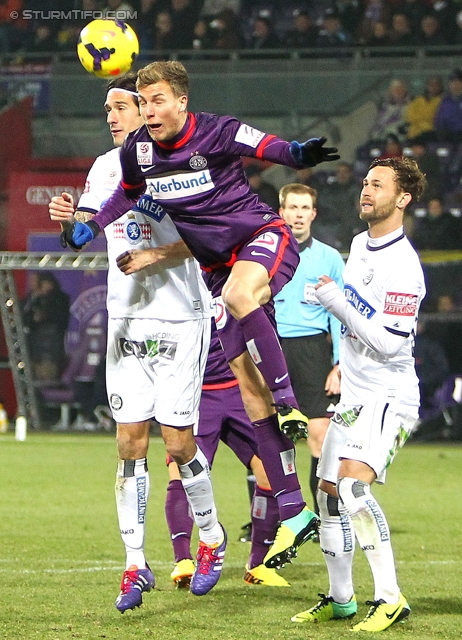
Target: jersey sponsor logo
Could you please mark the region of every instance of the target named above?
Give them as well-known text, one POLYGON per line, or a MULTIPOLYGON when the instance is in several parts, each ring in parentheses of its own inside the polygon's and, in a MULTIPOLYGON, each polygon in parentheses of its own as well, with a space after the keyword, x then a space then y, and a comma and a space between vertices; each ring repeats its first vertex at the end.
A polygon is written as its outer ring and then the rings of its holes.
POLYGON ((251 251, 251 255, 254 256, 259 256, 264 257, 268 259, 271 257, 266 254, 255 251, 251 251))
POLYGON ((113 410, 119 410, 122 408, 123 404, 122 398, 117 394, 111 394, 110 399, 110 405, 113 410))
POLYGON ((144 359, 145 357, 152 358, 158 356, 167 360, 173 360, 175 357, 178 344, 177 341, 162 339, 148 339, 145 341, 138 341, 128 340, 124 338, 119 338, 119 344, 121 351, 123 357, 127 357, 134 356, 139 359, 144 359))
POLYGON ((227 318, 227 312, 222 297, 218 296, 212 300, 212 308, 215 321, 218 330, 223 329, 226 324, 227 318))
POLYGON ((137 161, 139 165, 147 166, 153 164, 153 146, 152 142, 137 142, 136 145, 137 161))
POLYGON ((279 242, 279 236, 272 232, 267 232, 262 234, 261 234, 254 240, 248 244, 249 247, 253 246, 267 249, 276 254, 279 242))
POLYGON ((244 144, 251 147, 256 148, 266 134, 246 124, 241 124, 236 134, 235 139, 236 142, 244 144))
MULTIPOLYGON (((125 240, 129 240, 126 236, 124 223, 115 222, 112 223, 113 231, 113 238, 116 240, 124 239, 125 240)), ((152 240, 152 231, 151 227, 149 223, 137 223, 139 227, 141 233, 140 242, 141 239, 148 240, 152 240)))
POLYGON ((156 165, 150 165, 148 166, 142 166, 140 167, 142 172, 145 173, 149 171, 154 168, 155 168, 156 165))
POLYGON ((372 318, 377 311, 363 298, 359 294, 353 286, 346 284, 344 290, 345 296, 347 300, 360 314, 368 319, 372 318))
POLYGON ((252 504, 252 516, 259 519, 265 519, 267 514, 267 498, 263 496, 254 496, 252 504))
POLYGON ((185 198, 212 190, 215 186, 212 180, 209 170, 205 170, 201 174, 193 173, 186 173, 171 175, 156 179, 150 179, 148 182, 148 188, 152 196, 157 199, 170 199, 185 198))
POLYGON ((139 212, 156 221, 159 222, 165 217, 166 213, 162 206, 155 201, 151 196, 147 194, 143 194, 139 199, 136 204, 133 208, 133 210, 139 212))
POLYGON ((418 296, 415 294, 409 294, 393 292, 387 292, 385 300, 384 313, 387 314, 411 317, 415 315, 417 311, 418 296))
POLYGON ((280 377, 276 377, 275 379, 275 383, 278 384, 284 380, 284 379, 288 377, 289 374, 287 372, 286 374, 280 377))
POLYGON ((189 163, 192 169, 196 170, 204 170, 207 165, 207 160, 196 152, 196 155, 193 155, 190 160, 189 163))

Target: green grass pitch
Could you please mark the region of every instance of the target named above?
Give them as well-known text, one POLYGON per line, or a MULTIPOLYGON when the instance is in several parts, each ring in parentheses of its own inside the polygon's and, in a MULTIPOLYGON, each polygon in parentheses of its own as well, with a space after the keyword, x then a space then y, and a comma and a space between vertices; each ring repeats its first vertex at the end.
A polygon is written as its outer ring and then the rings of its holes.
MULTIPOLYGON (((57 640, 102 638, 126 640, 145 638, 172 640, 286 640, 351 638, 351 621, 297 625, 289 621, 292 614, 316 604, 319 593, 327 590, 327 576, 319 545, 309 542, 300 550, 298 558, 282 572, 292 585, 289 590, 245 585, 242 576, 250 545, 237 542, 241 525, 250 519, 244 468, 224 446, 219 449, 213 471, 214 489, 220 517, 228 532, 229 544, 222 577, 214 590, 208 596, 196 597, 187 592, 175 591, 169 579, 173 559, 163 509, 167 477, 163 444, 157 437, 151 440, 149 460, 151 479, 146 546, 147 556, 157 580, 157 589, 145 595, 143 607, 121 615, 114 606, 124 565, 124 550, 119 537, 114 500, 116 449, 114 436, 31 433, 25 442, 16 442, 11 433, 0 437, 1 496, 0 519, 0 638, 57 640)), ((407 622, 384 631, 385 638, 433 639, 460 638, 462 634, 462 446, 407 444, 393 463, 386 486, 373 489, 387 515, 391 529, 400 585, 413 610, 407 622)), ((373 597, 371 573, 361 551, 357 547, 355 561, 355 581, 360 617, 368 611, 364 601, 373 597)), ((309 456, 305 443, 298 443, 297 464, 307 501, 309 456)))

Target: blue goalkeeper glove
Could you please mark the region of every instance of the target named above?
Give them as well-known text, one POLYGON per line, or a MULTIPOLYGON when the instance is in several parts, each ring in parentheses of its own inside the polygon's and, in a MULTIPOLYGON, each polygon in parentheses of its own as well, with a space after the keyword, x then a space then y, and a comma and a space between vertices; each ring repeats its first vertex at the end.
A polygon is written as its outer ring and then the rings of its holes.
POLYGON ((100 229, 96 222, 90 220, 86 223, 76 222, 66 228, 61 235, 61 244, 64 246, 68 246, 73 249, 79 249, 92 240, 99 234, 100 229))
POLYGON ((325 147, 323 146, 327 140, 324 136, 320 138, 312 138, 303 143, 292 141, 290 145, 290 152, 298 168, 313 167, 322 162, 327 161, 334 161, 339 159, 338 150, 336 147, 325 147))

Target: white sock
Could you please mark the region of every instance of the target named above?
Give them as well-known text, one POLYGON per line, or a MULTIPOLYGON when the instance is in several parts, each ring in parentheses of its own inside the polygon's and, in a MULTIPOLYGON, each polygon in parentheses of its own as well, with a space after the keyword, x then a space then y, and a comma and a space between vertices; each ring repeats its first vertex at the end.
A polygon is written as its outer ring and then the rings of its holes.
POLYGON ((400 590, 397 582, 394 558, 390 538, 390 533, 387 521, 383 512, 370 490, 370 484, 351 478, 341 478, 338 483, 338 493, 352 520, 357 539, 367 558, 373 575, 375 590, 374 600, 382 599, 386 602, 391 604, 399 602, 400 590))
POLYGON ((183 465, 178 465, 183 486, 191 508, 195 522, 199 529, 199 536, 200 540, 210 545, 222 542, 223 536, 223 531, 217 520, 217 511, 215 506, 208 462, 202 451, 197 447, 195 456, 192 460, 183 465))
POLYGON ((330 585, 329 594, 337 603, 342 604, 349 602, 354 594, 352 575, 352 569, 355 546, 354 531, 349 517, 338 498, 318 489, 317 496, 321 520, 320 537, 320 544, 328 570, 330 585))
POLYGON ((150 482, 146 457, 138 460, 119 460, 116 478, 115 491, 118 518, 121 537, 126 549, 126 569, 135 564, 138 568, 146 568, 146 562, 144 552, 145 522, 147 502, 149 494, 150 482))

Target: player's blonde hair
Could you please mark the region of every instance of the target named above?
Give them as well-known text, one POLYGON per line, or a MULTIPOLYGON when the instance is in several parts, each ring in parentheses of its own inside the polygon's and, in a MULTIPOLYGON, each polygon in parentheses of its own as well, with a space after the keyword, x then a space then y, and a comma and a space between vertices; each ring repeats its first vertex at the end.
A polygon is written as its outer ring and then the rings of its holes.
POLYGON ((297 195, 311 195, 314 208, 316 206, 317 194, 317 190, 307 185, 299 183, 289 183, 281 188, 279 192, 279 203, 280 207, 284 209, 286 205, 286 201, 288 194, 293 193, 297 195))
POLYGON ((138 90, 161 81, 166 81, 171 88, 173 93, 176 98, 189 94, 189 78, 186 70, 183 64, 177 61, 157 61, 149 64, 138 71, 138 77, 136 86, 138 90))

